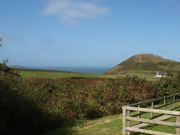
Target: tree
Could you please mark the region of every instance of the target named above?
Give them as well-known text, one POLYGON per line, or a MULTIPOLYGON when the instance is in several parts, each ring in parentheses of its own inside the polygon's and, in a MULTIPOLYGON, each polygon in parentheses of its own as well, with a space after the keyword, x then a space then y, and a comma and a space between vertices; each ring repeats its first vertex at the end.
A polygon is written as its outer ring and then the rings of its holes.
MULTIPOLYGON (((0 37, 0 42, 1 42, 3 38, 0 37)), ((2 47, 2 44, 0 44, 0 47, 2 47)))

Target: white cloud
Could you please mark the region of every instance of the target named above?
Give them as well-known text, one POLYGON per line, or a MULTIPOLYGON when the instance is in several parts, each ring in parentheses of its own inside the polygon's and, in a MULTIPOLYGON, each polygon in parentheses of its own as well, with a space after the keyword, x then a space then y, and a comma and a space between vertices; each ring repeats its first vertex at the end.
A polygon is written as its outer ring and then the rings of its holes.
POLYGON ((43 9, 42 14, 47 15, 51 15, 55 14, 60 15, 60 17, 61 21, 62 21, 69 24, 70 25, 76 25, 80 23, 79 19, 85 19, 83 18, 92 19, 96 18, 101 15, 105 15, 109 14, 110 10, 110 8, 108 7, 103 7, 99 5, 87 2, 80 1, 76 0, 48 0, 48 3, 44 10, 43 9))

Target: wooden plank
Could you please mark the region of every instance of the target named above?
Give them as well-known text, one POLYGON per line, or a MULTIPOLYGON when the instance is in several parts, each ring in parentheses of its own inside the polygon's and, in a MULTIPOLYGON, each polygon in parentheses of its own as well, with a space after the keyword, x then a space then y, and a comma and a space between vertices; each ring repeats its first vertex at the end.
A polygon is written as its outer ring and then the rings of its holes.
MULTIPOLYGON (((127 120, 127 127, 128 127, 132 126, 130 124, 130 120, 125 119, 127 120)), ((130 110, 127 110, 127 117, 130 117, 130 110)), ((127 135, 130 135, 130 131, 127 131, 127 135)))
POLYGON ((150 125, 149 123, 140 123, 140 124, 133 126, 132 127, 136 128, 140 128, 150 125))
POLYGON ((154 109, 146 108, 140 108, 127 106, 126 109, 129 110, 141 111, 148 112, 161 113, 172 115, 180 115, 180 112, 179 111, 175 111, 161 110, 154 109))
MULTIPOLYGON (((148 123, 153 124, 157 124, 171 126, 175 126, 173 125, 177 123, 170 122, 160 121, 166 119, 167 119, 170 117, 168 116, 163 118, 161 116, 161 119, 156 118, 158 119, 152 119, 154 120, 140 118, 126 117, 127 120, 139 121, 142 122, 147 123, 150 124, 148 123)), ((133 126, 137 128, 139 125, 137 126, 133 126)), ((131 126, 126 126, 129 127, 131 126)))
MULTIPOLYGON (((154 102, 151 102, 151 109, 154 109, 154 102)), ((153 113, 151 111, 151 119, 153 117, 153 113)))
MULTIPOLYGON (((177 127, 176 130, 176 135, 180 135, 180 127, 177 127)), ((177 116, 176 121, 176 123, 180 123, 180 116, 177 116)))
POLYGON ((180 99, 173 102, 170 102, 166 104, 161 105, 157 107, 154 107, 154 109, 156 109, 169 105, 177 102, 180 101, 180 99))
POLYGON ((137 113, 130 116, 133 117, 135 117, 139 115, 141 115, 146 113, 148 112, 139 112, 141 113, 137 113))
POLYGON ((171 111, 176 109, 180 107, 180 106, 177 106, 173 108, 172 107, 171 111))
MULTIPOLYGON (((137 118, 141 118, 141 114, 137 116, 139 117, 137 118)), ((138 108, 140 108, 140 105, 138 105, 138 108)), ((137 112, 140 113, 140 111, 137 112)), ((138 123, 140 123, 139 120, 138 123)))
POLYGON ((129 127, 127 127, 126 130, 137 132, 145 133, 155 135, 174 135, 176 134, 165 133, 156 131, 152 131, 148 130, 135 128, 129 127))
POLYGON ((172 115, 166 115, 156 118, 156 120, 163 120, 167 119, 172 118, 172 115))
MULTIPOLYGON (((141 115, 145 113, 148 113, 146 112, 141 112, 139 113, 134 114, 130 117, 135 117, 139 115, 141 115)), ((161 107, 165 107, 164 106, 163 104, 162 106, 154 107, 154 109, 157 109, 161 107)), ((175 107, 169 111, 171 111, 174 110, 180 107, 180 106, 176 106, 178 107, 175 107)), ((177 102, 178 101, 180 101, 180 100, 175 101, 177 102)), ((168 104, 169 106, 169 103, 168 104)))
MULTIPOLYGON (((173 102, 175 102, 175 96, 173 96, 173 102)), ((175 103, 173 103, 173 109, 175 107, 175 103)))
MULTIPOLYGON (((153 120, 157 121, 160 121, 171 118, 173 116, 169 115, 165 115, 160 117, 159 117, 153 120)), ((150 125, 149 123, 143 123, 133 126, 135 128, 140 128, 150 125)))
POLYGON ((126 106, 124 106, 122 107, 123 113, 123 135, 126 135, 126 106))

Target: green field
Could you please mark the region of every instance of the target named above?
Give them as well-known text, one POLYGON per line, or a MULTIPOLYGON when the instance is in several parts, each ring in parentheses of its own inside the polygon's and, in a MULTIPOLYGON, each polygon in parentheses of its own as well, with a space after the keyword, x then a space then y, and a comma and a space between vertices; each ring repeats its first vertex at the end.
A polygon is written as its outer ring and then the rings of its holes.
MULTIPOLYGON (((130 75, 132 75, 130 76, 136 75, 140 78, 142 78, 140 79, 146 78, 146 80, 152 80, 150 81, 159 80, 159 78, 154 78, 155 74, 156 76, 157 71, 155 70, 131 70, 129 71, 125 74, 130 75)), ((158 72, 165 73, 166 73, 166 71, 160 71, 158 72)))
POLYGON ((131 70, 125 74, 117 75, 105 75, 91 74, 85 73, 73 72, 61 71, 45 70, 26 69, 14 69, 15 71, 16 72, 20 74, 23 79, 25 79, 38 76, 39 77, 44 77, 53 79, 62 78, 80 77, 85 78, 112 78, 123 77, 127 75, 133 76, 134 75, 139 77, 139 78, 148 80, 152 81, 159 80, 159 78, 154 78, 155 74, 157 73, 156 71, 146 70, 131 70))
POLYGON ((14 69, 15 71, 16 72, 20 74, 23 79, 26 79, 31 77, 35 77, 37 76, 41 77, 45 78, 44 77, 53 79, 62 78, 78 77, 89 78, 117 78, 117 76, 115 75, 103 75, 93 74, 83 73, 75 72, 59 71, 47 70, 43 70, 27 69, 14 69))

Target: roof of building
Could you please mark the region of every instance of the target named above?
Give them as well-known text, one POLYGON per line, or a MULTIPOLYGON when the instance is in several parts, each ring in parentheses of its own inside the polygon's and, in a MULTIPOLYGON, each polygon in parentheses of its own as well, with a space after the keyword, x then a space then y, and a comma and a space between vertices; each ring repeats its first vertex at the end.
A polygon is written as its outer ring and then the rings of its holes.
POLYGON ((159 72, 155 75, 168 75, 165 73, 159 73, 159 72))

